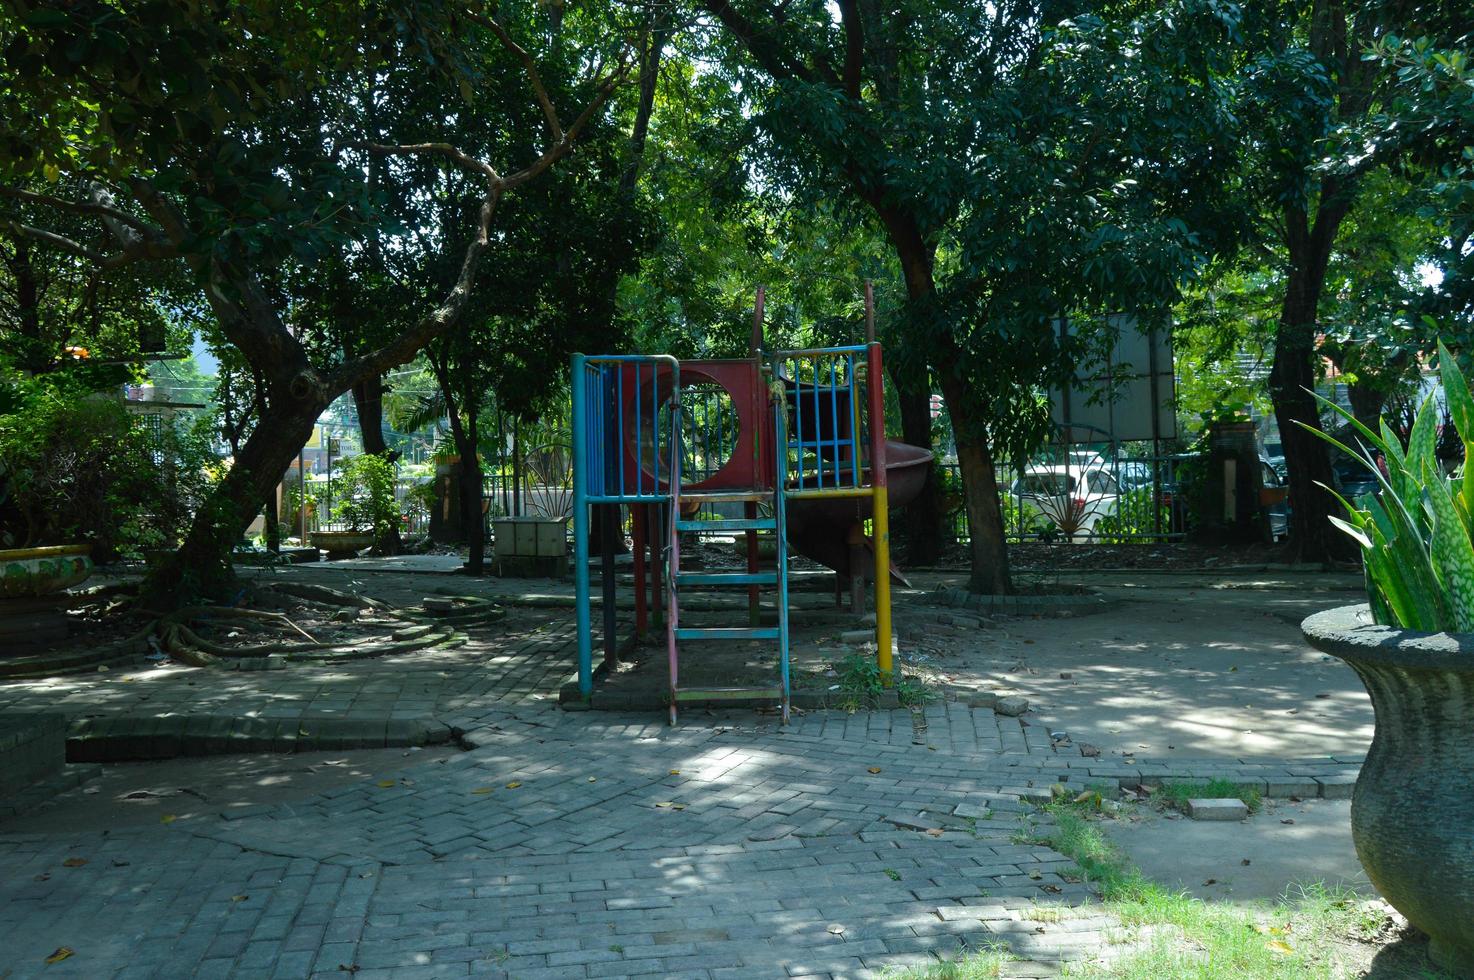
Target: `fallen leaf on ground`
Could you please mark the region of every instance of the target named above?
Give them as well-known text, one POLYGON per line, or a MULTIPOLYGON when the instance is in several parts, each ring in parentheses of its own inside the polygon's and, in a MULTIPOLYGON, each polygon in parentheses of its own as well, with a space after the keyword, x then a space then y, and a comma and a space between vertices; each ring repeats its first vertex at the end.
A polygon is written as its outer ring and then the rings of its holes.
POLYGON ((931 828, 925 831, 928 836, 939 837, 943 835, 943 830, 936 828, 931 828))
POLYGON ((514 781, 506 784, 506 788, 512 790, 518 789, 522 785, 519 781, 514 781))
POLYGON ((871 767, 866 770, 872 774, 879 774, 883 770, 879 767, 871 767))
POLYGON ((829 926, 827 931, 831 934, 838 935, 842 935, 845 931, 844 925, 834 924, 829 926))
POLYGON ((231 902, 242 902, 248 899, 250 896, 242 894, 240 895, 235 895, 231 896, 231 902))
POLYGON ((662 801, 655 804, 656 808, 669 808, 673 806, 673 803, 670 801, 662 801))
POLYGON ((172 823, 177 819, 175 815, 171 814, 166 814, 161 817, 161 823, 166 824, 172 823))
POLYGON ((1268 948, 1276 952, 1283 954, 1289 954, 1293 952, 1292 946, 1282 941, 1274 940, 1267 944, 1268 948))
POLYGON ((64 867, 75 868, 88 864, 87 859, 76 857, 66 859, 62 862, 64 867))
POLYGON ((1028 873, 1029 878, 1032 880, 1040 880, 1042 877, 1042 873, 1036 869, 1031 869, 1028 873))
POLYGON ((390 788, 396 785, 395 780, 381 780, 376 784, 381 788, 390 788))
POLYGON ((1295 820, 1292 818, 1281 819, 1281 823, 1284 824, 1290 825, 1295 823, 1295 820))
POLYGON ((596 777, 592 776, 588 776, 590 777, 587 777, 587 781, 591 783, 596 781, 596 777))
POLYGON ((35 876, 33 880, 39 882, 43 882, 50 879, 51 876, 49 872, 44 872, 35 876))
POLYGON ((484 786, 475 788, 470 791, 472 795, 486 795, 491 793, 494 791, 492 787, 484 786))
POLYGON ((57 948, 54 952, 45 958, 44 962, 50 964, 62 961, 74 955, 74 950, 69 947, 62 946, 57 948))
POLYGON ((669 775, 680 775, 682 770, 677 769, 669 769, 669 775))

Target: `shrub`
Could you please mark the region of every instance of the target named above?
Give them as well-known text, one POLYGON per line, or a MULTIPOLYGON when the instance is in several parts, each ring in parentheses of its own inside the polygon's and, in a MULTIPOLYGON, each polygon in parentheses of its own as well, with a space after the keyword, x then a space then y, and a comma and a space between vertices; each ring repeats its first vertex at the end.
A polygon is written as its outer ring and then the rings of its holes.
MULTIPOLYGON (((1350 502, 1336 493, 1348 516, 1330 519, 1362 546, 1369 604, 1378 624, 1427 631, 1474 631, 1474 480, 1445 474, 1436 453, 1438 417, 1430 397, 1421 405, 1405 445, 1383 419, 1376 433, 1338 406, 1317 396, 1327 406, 1350 422, 1363 439, 1355 449, 1310 426, 1302 426, 1363 463, 1376 477, 1380 490, 1350 502)), ((1467 452, 1474 440, 1474 396, 1454 359, 1440 341, 1439 366, 1450 415, 1467 452)))
POLYGON ((32 377, 0 367, 0 547, 23 547, 84 541, 94 544, 94 558, 139 557, 144 549, 176 546, 219 469, 204 431, 131 415, 111 391, 90 391, 77 381, 55 376, 32 377))

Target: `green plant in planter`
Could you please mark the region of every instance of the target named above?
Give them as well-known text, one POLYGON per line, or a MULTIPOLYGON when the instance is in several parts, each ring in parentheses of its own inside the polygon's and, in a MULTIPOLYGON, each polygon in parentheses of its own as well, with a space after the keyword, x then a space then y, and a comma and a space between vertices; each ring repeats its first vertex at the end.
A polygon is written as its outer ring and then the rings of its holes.
POLYGON ((1379 434, 1356 420, 1350 413, 1318 395, 1318 399, 1352 424, 1365 441, 1353 449, 1313 426, 1304 427, 1367 466, 1379 482, 1380 492, 1349 501, 1328 487, 1346 509, 1347 517, 1331 519, 1362 546, 1370 608, 1377 624, 1430 632, 1474 632, 1474 480, 1466 479, 1469 459, 1474 450, 1474 397, 1452 354, 1439 342, 1439 367, 1449 413, 1465 449, 1465 465, 1458 476, 1446 475, 1436 455, 1438 416, 1429 397, 1421 406, 1405 445, 1382 419, 1379 434))
POLYGON ((396 478, 393 464, 382 456, 363 454, 344 461, 341 472, 341 485, 346 491, 346 497, 332 508, 332 519, 354 531, 372 531, 378 543, 397 525, 399 514, 395 493, 396 478))

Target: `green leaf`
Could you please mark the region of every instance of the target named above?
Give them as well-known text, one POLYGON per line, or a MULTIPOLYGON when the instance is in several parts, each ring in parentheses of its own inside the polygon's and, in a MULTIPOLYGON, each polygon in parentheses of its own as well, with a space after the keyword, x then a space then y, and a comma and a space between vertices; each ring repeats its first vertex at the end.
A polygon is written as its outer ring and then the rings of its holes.
POLYGON ((1448 601, 1454 628, 1461 632, 1474 631, 1474 547, 1453 502, 1448 483, 1442 475, 1435 461, 1422 469, 1427 498, 1433 514, 1430 550, 1448 601))

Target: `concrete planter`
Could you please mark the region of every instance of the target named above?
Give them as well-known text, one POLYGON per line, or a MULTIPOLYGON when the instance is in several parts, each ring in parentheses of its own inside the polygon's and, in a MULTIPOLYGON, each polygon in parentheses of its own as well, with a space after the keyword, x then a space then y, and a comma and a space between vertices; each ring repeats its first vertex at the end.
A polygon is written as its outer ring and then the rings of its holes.
POLYGON ((314 531, 308 533, 312 545, 327 552, 328 561, 356 557, 360 551, 373 545, 375 539, 372 531, 314 531))
POLYGON ((63 590, 86 580, 94 569, 90 556, 91 546, 83 544, 21 549, 0 550, 0 597, 11 598, 40 596, 63 590))
POLYGON ((1304 636, 1313 646, 1346 662, 1356 671, 1371 696, 1376 716, 1375 738, 1354 789, 1351 824, 1357 853, 1373 884, 1395 908, 1431 937, 1430 955, 1439 966, 1461 977, 1474 977, 1474 809, 1469 806, 1474 794, 1474 634, 1426 633, 1374 625, 1367 605, 1339 607, 1310 617, 1301 624, 1304 636))

